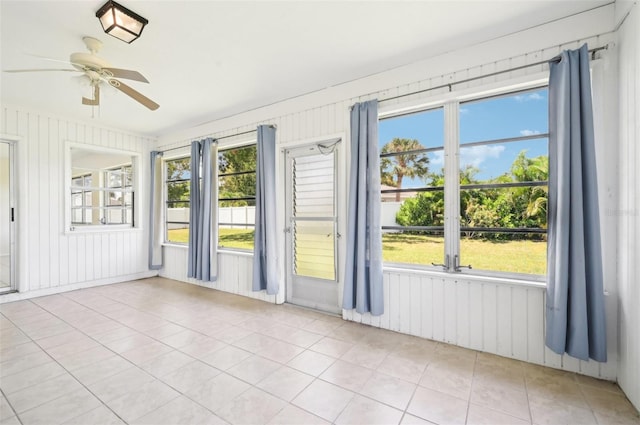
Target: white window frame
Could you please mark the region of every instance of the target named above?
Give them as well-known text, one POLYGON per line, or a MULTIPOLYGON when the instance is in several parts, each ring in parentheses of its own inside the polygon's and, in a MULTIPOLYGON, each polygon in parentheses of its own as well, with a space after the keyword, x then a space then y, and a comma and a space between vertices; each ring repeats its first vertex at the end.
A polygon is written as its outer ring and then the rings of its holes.
MULTIPOLYGON (((131 209, 132 215, 132 220, 134 220, 135 202, 133 195, 132 198, 131 205, 126 205, 125 198, 125 193, 131 193, 135 195, 133 191, 133 174, 134 172, 132 164, 124 164, 113 167, 104 170, 102 178, 104 182, 104 186, 106 190, 102 193, 103 198, 101 202, 105 210, 105 215, 104 217, 107 225, 114 225, 109 222, 107 211, 120 209, 126 221, 127 211, 131 209), (121 182, 121 186, 117 187, 109 186, 108 178, 109 174, 115 171, 123 171, 127 168, 130 168, 132 177, 131 186, 127 186, 124 176, 124 172, 121 182), (110 192, 122 192, 123 196, 123 205, 109 205, 108 198, 110 192)), ((118 223, 122 225, 127 223, 118 223)))
POLYGON ((380 107, 378 115, 379 120, 439 108, 444 108, 444 134, 445 180, 444 191, 445 205, 444 244, 443 263, 449 257, 450 265, 445 271, 442 267, 421 264, 384 262, 385 267, 397 269, 402 269, 444 272, 449 274, 510 279, 508 280, 542 283, 546 282, 546 276, 530 274, 487 270, 463 269, 454 270, 454 257, 460 258, 460 198, 459 165, 460 146, 459 139, 459 109, 461 103, 475 100, 479 100, 494 96, 507 95, 514 92, 548 87, 548 73, 538 73, 522 77, 462 90, 431 96, 425 99, 380 107))
MULTIPOLYGON (((184 247, 188 247, 188 242, 177 242, 168 240, 168 203, 167 167, 167 163, 173 161, 184 159, 190 159, 190 153, 181 152, 183 153, 175 154, 169 157, 163 157, 161 162, 162 166, 161 178, 162 182, 162 211, 163 235, 163 245, 168 245, 173 246, 184 247)), ((190 228, 190 218, 189 220, 189 230, 190 228)))
POLYGON ((72 176, 72 181, 71 190, 77 190, 71 193, 71 208, 72 212, 71 217, 71 223, 73 226, 78 225, 83 225, 92 224, 87 221, 86 216, 86 209, 91 207, 93 205, 87 205, 86 198, 86 193, 92 193, 92 190, 80 189, 75 189, 77 186, 73 184, 73 180, 82 179, 83 185, 81 186, 85 186, 84 183, 87 177, 91 176, 91 174, 83 174, 85 175, 72 176), (79 222, 73 220, 74 216, 73 211, 79 209, 81 212, 82 220, 79 222), (81 195, 81 204, 78 206, 73 204, 74 195, 81 195))
MULTIPOLYGON (((236 141, 218 146, 218 153, 229 150, 245 148, 245 147, 256 146, 256 156, 257 154, 257 138, 252 138, 248 140, 236 141)), ((219 251, 227 251, 239 253, 253 253, 253 249, 248 249, 233 247, 220 246, 220 215, 218 211, 217 224, 216 222, 218 237, 217 246, 219 251)), ((220 206, 219 207, 220 200, 220 193, 218 189, 218 199, 216 199, 216 207, 219 212, 220 206)), ((218 165, 218 169, 215 171, 216 175, 216 179, 219 185, 219 164, 218 165)), ((253 173, 257 173, 257 157, 256 160, 256 169, 253 173)), ((253 227, 255 230, 255 221, 253 227)))
MULTIPOLYGON (((136 207, 140 205, 140 190, 141 154, 137 152, 90 145, 74 142, 66 141, 65 146, 64 195, 64 233, 69 234, 86 233, 107 232, 129 230, 141 229, 141 208, 136 207), (84 189, 72 187, 72 149, 79 149, 93 152, 97 154, 111 154, 130 157, 132 170, 132 186, 130 191, 133 193, 133 206, 132 219, 133 223, 129 224, 124 224, 104 225, 100 224, 82 225, 72 224, 72 209, 71 192, 72 188, 79 190, 84 189)), ((110 190, 103 185, 91 190, 102 192, 110 190)))

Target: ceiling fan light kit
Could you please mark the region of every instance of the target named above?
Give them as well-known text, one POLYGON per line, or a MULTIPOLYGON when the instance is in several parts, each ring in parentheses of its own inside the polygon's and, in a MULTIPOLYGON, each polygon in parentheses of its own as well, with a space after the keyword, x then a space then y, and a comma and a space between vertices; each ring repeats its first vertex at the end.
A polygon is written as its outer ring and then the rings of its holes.
POLYGON ((96 17, 99 19, 103 29, 106 33, 127 43, 131 43, 140 36, 144 28, 148 23, 148 20, 112 0, 108 0, 96 13, 96 17))

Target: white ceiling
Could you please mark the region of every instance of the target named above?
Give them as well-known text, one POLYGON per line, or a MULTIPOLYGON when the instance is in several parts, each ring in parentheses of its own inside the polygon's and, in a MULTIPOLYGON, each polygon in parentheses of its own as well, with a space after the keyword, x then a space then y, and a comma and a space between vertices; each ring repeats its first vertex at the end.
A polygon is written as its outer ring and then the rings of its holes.
MULTIPOLYGON (((513 0, 491 1, 313 1, 156 1, 122 0, 118 1, 149 20, 141 38, 129 45, 103 33, 95 13, 104 0, 62 1, 12 1, 0 0, 0 69, 58 68, 66 65, 33 57, 28 54, 66 60, 71 52, 84 52, 83 36, 93 36, 105 42, 100 55, 115 67, 139 70, 151 83, 126 82, 161 105, 157 111, 150 111, 118 92, 102 93, 101 106, 94 119, 97 123, 149 135, 161 135, 414 62, 443 52, 484 41, 607 4, 612 1, 567 1, 513 0)), ((83 88, 68 72, 0 74, 0 102, 48 111, 70 118, 85 120, 91 119, 91 107, 81 105, 83 88)))

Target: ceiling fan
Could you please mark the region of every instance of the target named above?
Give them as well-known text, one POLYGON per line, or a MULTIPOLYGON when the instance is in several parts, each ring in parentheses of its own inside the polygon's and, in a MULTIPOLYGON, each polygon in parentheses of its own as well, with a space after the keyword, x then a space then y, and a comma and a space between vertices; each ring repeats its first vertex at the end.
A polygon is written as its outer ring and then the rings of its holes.
POLYGON ((131 87, 117 79, 125 79, 147 83, 150 83, 144 76, 137 71, 111 67, 110 63, 96 55, 101 49, 103 43, 95 38, 89 37, 83 37, 83 41, 90 53, 83 53, 77 52, 70 55, 69 61, 63 61, 55 59, 43 58, 42 59, 71 64, 74 69, 28 69, 6 70, 3 72, 16 73, 50 71, 81 72, 88 78, 93 89, 93 99, 82 97, 82 104, 86 105, 95 106, 100 105, 100 84, 104 82, 117 89, 146 107, 151 110, 159 109, 159 105, 131 87))

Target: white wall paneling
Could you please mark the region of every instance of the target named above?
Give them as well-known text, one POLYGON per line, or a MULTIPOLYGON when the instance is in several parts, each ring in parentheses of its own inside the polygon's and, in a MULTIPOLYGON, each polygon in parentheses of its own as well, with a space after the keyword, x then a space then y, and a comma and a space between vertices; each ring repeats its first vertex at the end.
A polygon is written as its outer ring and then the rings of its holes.
MULTIPOLYGON (((68 141, 95 146, 139 152, 145 157, 153 140, 83 122, 70 121, 48 114, 4 105, 0 111, 0 134, 18 137, 16 145, 17 191, 18 274, 17 279, 19 293, 5 295, 0 298, 1 302, 95 285, 123 281, 153 275, 147 271, 146 231, 144 224, 140 228, 116 231, 86 232, 76 234, 64 233, 64 166, 64 144, 68 141)), ((146 217, 147 196, 144 190, 140 205, 144 210, 140 217, 146 217)), ((139 171, 140 175, 148 174, 148 164, 144 163, 139 171)))
MULTIPOLYGON (((640 83, 640 12, 635 2, 620 28, 618 41, 619 55, 619 136, 620 140, 619 155, 619 198, 618 207, 613 206, 608 210, 609 215, 617 219, 619 223, 618 233, 619 237, 618 288, 620 301, 618 318, 619 340, 619 364, 618 379, 620 385, 636 408, 640 409, 640 288, 638 277, 640 273, 640 171, 640 83)), ((630 1, 620 6, 627 12, 630 1)))
POLYGON ((187 278, 187 268, 188 250, 186 246, 164 245, 164 267, 160 272, 160 276, 193 284, 249 297, 273 303, 276 302, 276 295, 267 295, 265 291, 252 292, 252 284, 253 256, 248 253, 239 253, 231 251, 218 251, 218 279, 214 282, 204 282, 189 278, 187 278))
POLYGON ((462 276, 451 277, 443 273, 411 272, 387 268, 384 273, 385 313, 377 318, 368 314, 360 315, 352 311, 343 311, 345 319, 422 337, 537 364, 545 365, 612 380, 616 378, 615 359, 606 364, 579 361, 567 356, 560 356, 547 349, 544 344, 544 286, 526 285, 498 279, 487 280, 462 276))
MULTIPOLYGON (((593 48, 613 41, 614 4, 488 42, 451 52, 416 63, 310 94, 161 137, 156 146, 159 150, 187 144, 190 140, 209 135, 219 137, 251 130, 260 124, 275 124, 277 128, 278 147, 289 147, 311 140, 338 134, 346 135, 345 146, 349 143, 349 107, 356 102, 377 98, 382 99, 518 66, 552 58, 564 49, 578 47, 586 41, 593 48)), ((610 282, 607 309, 611 338, 610 361, 605 364, 582 362, 553 353, 544 346, 544 288, 536 285, 524 285, 502 280, 432 272, 416 272, 408 269, 386 268, 384 274, 385 314, 376 318, 351 311, 342 313, 345 319, 530 362, 615 380, 617 365, 615 267, 607 267, 605 279, 610 282)), ((251 293, 249 274, 245 282, 241 276, 250 268, 249 256, 226 252, 219 254, 221 267, 219 282, 210 286, 254 297, 266 297, 263 293, 251 293)), ((162 276, 186 281, 186 249, 165 246, 165 265, 162 276)), ((546 72, 546 65, 538 66, 486 78, 454 87, 458 91, 496 84, 546 72)), ((381 104, 386 109, 429 102, 447 93, 447 88, 437 91, 417 94, 381 104)), ((616 181, 616 158, 606 157, 601 172, 607 182, 616 181)), ((605 251, 605 263, 616 264, 616 241, 614 237, 604 242, 615 248, 605 251)), ((616 79, 604 79, 604 96, 615 96, 616 79)), ((604 220, 604 232, 615 235, 615 220, 604 220)), ((615 120, 615 110, 603 107, 606 121, 615 120)), ((280 217, 284 216, 283 192, 276 201, 280 217)), ((340 159, 342 169, 346 170, 349 157, 347 151, 340 159)), ((338 195, 341 202, 345 203, 347 195, 343 189, 338 195)), ((615 58, 615 48, 602 53, 615 58)), ((281 170, 284 164, 279 154, 277 166, 281 170)), ((345 222, 341 219, 341 233, 346 234, 345 222)), ((609 138, 599 138, 599 143, 610 143, 609 138)), ((278 240, 279 247, 283 246, 283 237, 278 240)), ((284 219, 277 225, 284 229, 284 219)), ((339 249, 345 249, 343 239, 339 249)))

